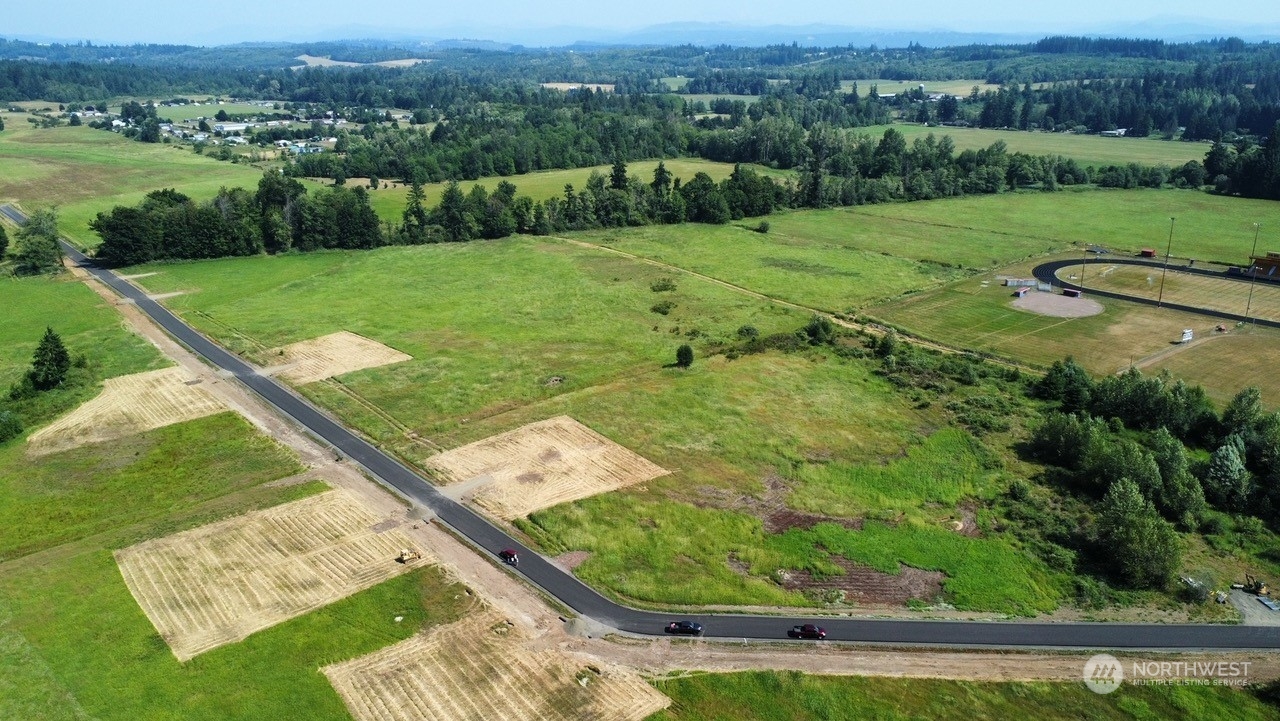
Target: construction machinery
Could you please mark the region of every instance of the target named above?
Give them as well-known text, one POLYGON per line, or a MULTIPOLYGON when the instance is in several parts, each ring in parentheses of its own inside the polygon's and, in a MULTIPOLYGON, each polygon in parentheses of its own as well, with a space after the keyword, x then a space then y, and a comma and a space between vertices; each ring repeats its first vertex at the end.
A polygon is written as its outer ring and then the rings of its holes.
POLYGON ((395 560, 399 563, 407 563, 421 558, 421 554, 417 551, 412 549, 402 549, 399 553, 395 560))
POLYGON ((1243 590, 1249 593, 1259 596, 1269 596, 1269 589, 1266 582, 1251 575, 1247 574, 1243 590))

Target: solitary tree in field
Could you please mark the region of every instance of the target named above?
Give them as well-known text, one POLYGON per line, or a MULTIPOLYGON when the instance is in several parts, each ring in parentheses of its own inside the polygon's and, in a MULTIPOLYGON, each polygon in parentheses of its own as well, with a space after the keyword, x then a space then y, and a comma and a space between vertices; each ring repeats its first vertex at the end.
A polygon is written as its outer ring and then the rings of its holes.
POLYGON ((64 381, 71 364, 70 356, 59 335, 48 327, 34 354, 32 366, 28 375, 35 390, 46 391, 58 386, 64 381))
POLYGON ((691 365, 694 359, 694 355, 692 347, 687 344, 683 344, 677 349, 676 356, 676 363, 678 367, 687 368, 691 365))

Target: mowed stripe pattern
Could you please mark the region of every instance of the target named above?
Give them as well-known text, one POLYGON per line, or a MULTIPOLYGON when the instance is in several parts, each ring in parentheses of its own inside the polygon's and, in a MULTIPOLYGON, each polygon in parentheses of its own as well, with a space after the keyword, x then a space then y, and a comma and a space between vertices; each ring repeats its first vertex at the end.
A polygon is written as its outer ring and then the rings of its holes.
POLYGON ((114 553, 122 575, 139 605, 181 662, 218 646, 242 640, 253 633, 355 593, 427 562, 425 558, 402 565, 395 560, 401 549, 411 548, 423 552, 395 527, 380 533, 372 529, 382 520, 344 491, 333 491, 132 546, 114 553))
POLYGON ((485 476, 490 479, 479 485, 473 501, 501 519, 511 520, 545 508, 638 484, 670 472, 567 416, 560 416, 535 423, 430 457, 426 464, 451 481, 465 481, 485 476))
POLYGON ((491 611, 421 634, 369 655, 322 669, 358 721, 447 721, 505 719, 544 721, 577 721, 581 719, 641 720, 668 706, 671 701, 631 671, 619 668, 602 669, 600 674, 559 651, 530 649, 518 629, 491 611))
POLYGON ((108 379, 99 395, 29 437, 29 451, 35 454, 47 454, 86 444, 108 441, 173 424, 222 412, 226 409, 218 400, 199 385, 188 371, 178 366, 108 379))

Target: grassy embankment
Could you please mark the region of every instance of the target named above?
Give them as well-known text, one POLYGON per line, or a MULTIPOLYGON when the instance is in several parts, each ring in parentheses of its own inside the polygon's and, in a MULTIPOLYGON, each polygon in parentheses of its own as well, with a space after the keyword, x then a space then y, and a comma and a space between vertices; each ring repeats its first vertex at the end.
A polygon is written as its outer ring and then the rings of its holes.
MULTIPOLYGON (((0 445, 0 718, 27 719, 307 718, 348 719, 347 710, 316 667, 365 653, 406 637, 422 627, 457 617, 459 590, 431 569, 407 575, 180 665, 136 604, 117 569, 112 550, 231 515, 300 498, 325 488, 316 482, 276 489, 263 483, 301 470, 290 453, 263 437, 236 415, 225 413, 102 444, 40 457, 27 457, 23 436, 0 445)), ((12 311, 0 329, 0 378, 7 383, 21 374, 45 325, 59 329, 72 354, 88 353, 94 379, 154 368, 164 362, 148 343, 126 331, 114 311, 82 284, 59 279, 33 278, 0 282, 0 304, 12 311)), ((91 383, 78 392, 50 392, 49 415, 71 407, 97 392, 91 383)))
POLYGON ((751 672, 721 675, 707 674, 657 681, 655 685, 674 700, 671 708, 652 717, 649 721, 851 721, 870 718, 888 721, 926 718, 961 721, 974 718, 1069 720, 1085 718, 1101 721, 1140 721, 1151 719, 1214 721, 1226 718, 1253 721, 1280 719, 1280 711, 1248 692, 1213 686, 1126 686, 1109 695, 1094 694, 1081 683, 990 683, 921 679, 806 676, 798 673, 751 672))

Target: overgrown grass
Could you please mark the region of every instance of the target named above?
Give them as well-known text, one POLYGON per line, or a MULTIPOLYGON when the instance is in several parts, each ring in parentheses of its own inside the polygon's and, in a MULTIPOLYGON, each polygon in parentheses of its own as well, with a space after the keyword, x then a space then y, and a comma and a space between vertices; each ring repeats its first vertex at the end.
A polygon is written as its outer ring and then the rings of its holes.
POLYGON ((981 682, 920 679, 808 676, 795 672, 764 672, 725 674, 701 674, 653 682, 656 687, 673 699, 672 707, 649 718, 653 721, 851 721, 858 719, 896 720, 927 719, 966 721, 974 718, 1068 720, 1087 718, 1099 721, 1218 721, 1229 718, 1244 721, 1262 721, 1280 718, 1280 711, 1245 691, 1213 686, 1126 686, 1109 695, 1097 695, 1080 683, 981 682))
POLYGON ((106 443, 96 444, 33 459, 26 456, 24 444, 17 440, 0 449, 0 560, 10 559, 116 527, 144 520, 302 470, 288 451, 258 433, 237 414, 223 413, 106 443))
MULTIPOLYGON (((715 226, 692 224, 670 227, 661 226, 576 233, 570 236, 690 270, 780 299, 830 311, 844 311, 935 285, 961 275, 961 271, 934 263, 924 263, 886 253, 893 245, 869 240, 868 246, 880 245, 883 251, 860 248, 858 243, 832 237, 829 230, 809 236, 806 231, 822 222, 806 223, 801 212, 779 218, 784 235, 758 234, 737 225, 715 226)), ((856 220, 845 214, 849 236, 860 237, 856 220)))

